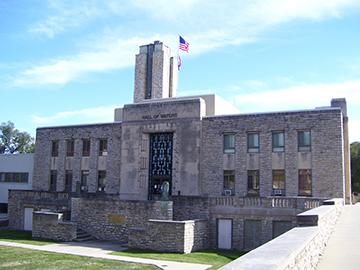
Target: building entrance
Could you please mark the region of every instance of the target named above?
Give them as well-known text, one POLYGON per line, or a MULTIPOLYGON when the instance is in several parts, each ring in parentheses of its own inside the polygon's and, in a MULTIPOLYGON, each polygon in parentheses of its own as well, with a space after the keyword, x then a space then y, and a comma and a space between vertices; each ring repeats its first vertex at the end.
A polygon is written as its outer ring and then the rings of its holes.
POLYGON ((172 181, 172 163, 173 141, 173 133, 155 133, 150 135, 150 155, 149 159, 150 163, 149 170, 149 200, 168 200, 171 195, 172 181))

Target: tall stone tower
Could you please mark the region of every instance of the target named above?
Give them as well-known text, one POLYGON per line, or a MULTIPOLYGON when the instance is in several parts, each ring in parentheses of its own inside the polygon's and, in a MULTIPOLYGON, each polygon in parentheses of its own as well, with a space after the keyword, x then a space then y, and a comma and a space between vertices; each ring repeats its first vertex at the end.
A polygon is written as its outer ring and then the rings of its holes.
POLYGON ((174 97, 176 96, 177 80, 177 69, 174 57, 171 57, 171 49, 159 41, 154 41, 154 43, 146 45, 140 46, 139 54, 136 55, 135 74, 134 104, 135 103, 141 102, 147 99, 154 99, 174 97))

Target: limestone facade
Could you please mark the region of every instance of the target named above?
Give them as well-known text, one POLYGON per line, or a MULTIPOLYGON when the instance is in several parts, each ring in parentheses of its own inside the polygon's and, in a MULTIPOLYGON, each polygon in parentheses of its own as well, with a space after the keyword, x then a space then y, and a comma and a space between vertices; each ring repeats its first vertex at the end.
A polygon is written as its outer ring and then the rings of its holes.
POLYGON ((347 149, 346 102, 340 99, 333 100, 332 106, 300 111, 225 115, 216 115, 217 109, 214 95, 175 98, 175 73, 169 50, 163 43, 156 42, 151 45, 142 46, 136 59, 134 104, 129 104, 115 111, 115 121, 111 123, 86 125, 37 128, 33 182, 34 194, 11 191, 9 201, 10 226, 21 229, 24 222, 23 207, 33 207, 35 211, 44 208, 59 211, 71 211, 71 222, 75 222, 79 228, 99 239, 127 242, 145 248, 163 249, 171 241, 174 245, 168 250, 186 252, 205 247, 199 239, 207 239, 207 247, 219 247, 219 222, 230 220, 231 248, 247 250, 254 248, 296 225, 296 214, 321 205, 323 200, 331 198, 349 198, 347 149), (163 139, 154 140, 156 134, 163 134, 163 139))

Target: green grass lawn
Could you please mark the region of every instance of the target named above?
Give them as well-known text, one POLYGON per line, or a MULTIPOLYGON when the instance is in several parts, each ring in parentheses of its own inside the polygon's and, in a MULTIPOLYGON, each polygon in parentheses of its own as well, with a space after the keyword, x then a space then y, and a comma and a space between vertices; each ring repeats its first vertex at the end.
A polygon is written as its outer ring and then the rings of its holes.
POLYGON ((208 264, 212 265, 211 270, 218 269, 222 266, 228 263, 246 253, 238 251, 229 250, 231 251, 223 250, 210 250, 195 252, 189 254, 169 253, 164 253, 152 251, 133 249, 129 249, 124 251, 110 253, 114 255, 143 258, 151 259, 166 260, 182 262, 197 263, 204 264, 208 264))
POLYGON ((44 245, 56 243, 56 241, 48 240, 34 240, 33 241, 31 232, 25 231, 5 230, 0 230, 0 241, 14 242, 27 244, 38 245, 44 245))
POLYGON ((121 262, 108 260, 85 257, 70 255, 46 252, 32 250, 19 248, 5 247, 0 247, 0 269, 19 270, 24 269, 45 269, 49 270, 51 269, 55 270, 70 269, 79 269, 96 270, 100 269, 105 270, 110 269, 115 270, 119 269, 124 270, 133 270, 137 269, 146 270, 157 270, 157 267, 147 265, 121 262))

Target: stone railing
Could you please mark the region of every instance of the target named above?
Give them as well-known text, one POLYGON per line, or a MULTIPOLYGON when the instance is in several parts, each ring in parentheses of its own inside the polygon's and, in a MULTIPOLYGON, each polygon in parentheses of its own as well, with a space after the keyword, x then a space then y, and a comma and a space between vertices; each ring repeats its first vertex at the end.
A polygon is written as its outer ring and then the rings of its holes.
POLYGON ((63 221, 63 213, 58 213, 43 211, 37 211, 33 213, 33 222, 32 237, 40 239, 48 239, 60 241, 70 241, 76 238, 77 234, 77 228, 76 223, 63 221))
POLYGON ((319 259, 333 230, 343 205, 343 199, 325 200, 324 205, 297 215, 297 220, 298 226, 244 255, 221 268, 221 270, 233 270, 237 269, 250 270, 258 270, 262 269, 277 270, 304 269, 315 269, 319 259))
POLYGON ((224 196, 219 197, 210 197, 210 205, 214 207, 221 206, 229 206, 239 208, 287 208, 305 210, 314 208, 320 206, 322 203, 323 199, 318 198, 298 197, 240 197, 224 196))

